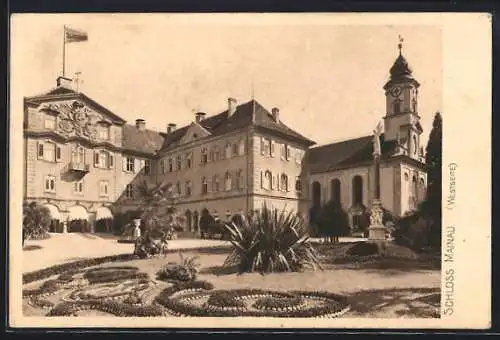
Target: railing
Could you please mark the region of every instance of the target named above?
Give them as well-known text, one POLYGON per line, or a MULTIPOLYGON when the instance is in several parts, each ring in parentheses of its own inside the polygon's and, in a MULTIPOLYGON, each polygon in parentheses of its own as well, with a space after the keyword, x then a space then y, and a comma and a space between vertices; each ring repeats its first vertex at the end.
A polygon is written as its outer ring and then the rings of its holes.
POLYGON ((90 166, 91 165, 80 162, 70 162, 68 167, 70 171, 89 172, 90 170, 90 166))

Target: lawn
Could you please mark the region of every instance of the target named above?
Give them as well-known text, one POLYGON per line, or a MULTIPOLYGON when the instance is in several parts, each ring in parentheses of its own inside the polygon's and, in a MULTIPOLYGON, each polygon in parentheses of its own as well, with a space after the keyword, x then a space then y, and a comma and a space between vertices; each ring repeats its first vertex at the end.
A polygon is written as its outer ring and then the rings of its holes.
MULTIPOLYGON (((350 243, 342 243, 338 245, 316 245, 324 270, 287 273, 275 273, 264 275, 253 273, 237 274, 234 268, 220 268, 229 253, 229 249, 221 248, 209 248, 200 250, 183 252, 184 257, 199 256, 200 268, 197 280, 206 281, 212 284, 216 290, 256 289, 270 290, 278 292, 297 291, 323 291, 345 296, 350 304, 350 310, 343 317, 411 318, 420 317, 438 317, 440 300, 440 275, 439 262, 435 256, 417 255, 408 249, 392 245, 385 257, 368 257, 360 259, 347 256, 345 251, 351 247, 350 243)), ((151 303, 162 290, 173 285, 155 279, 157 271, 168 262, 179 262, 179 255, 171 252, 166 258, 160 257, 143 260, 136 259, 118 263, 105 263, 97 267, 106 268, 120 266, 137 267, 141 273, 147 273, 153 282, 148 298, 151 303)), ((45 315, 47 310, 28 305, 28 299, 24 299, 23 308, 25 315, 45 315)), ((44 298, 56 305, 72 290, 65 290, 44 298)), ((109 315, 100 311, 79 311, 76 315, 109 315)), ((32 289, 41 286, 42 280, 26 284, 24 288, 32 289)), ((112 291, 114 287, 103 287, 101 291, 112 291)), ((91 293, 100 292, 97 288, 91 293)))

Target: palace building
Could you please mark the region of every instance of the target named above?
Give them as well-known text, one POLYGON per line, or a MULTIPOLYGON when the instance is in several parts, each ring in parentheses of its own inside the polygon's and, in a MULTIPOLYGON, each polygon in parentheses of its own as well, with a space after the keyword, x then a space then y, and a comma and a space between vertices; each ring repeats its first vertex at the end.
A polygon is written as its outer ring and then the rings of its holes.
MULTIPOLYGON (((131 124, 82 93, 72 89, 72 79, 58 77, 56 88, 40 95, 24 98, 24 200, 40 202, 49 208, 56 230, 58 222, 65 222, 68 231, 94 230, 99 231, 109 230, 109 222, 116 213, 137 209, 141 199, 139 187, 168 184, 176 195, 176 208, 185 216, 186 230, 197 231, 201 210, 206 209, 215 217, 226 220, 235 214, 247 214, 261 208, 265 202, 267 206, 298 212, 306 216, 312 206, 319 205, 331 199, 339 201, 350 214, 352 225, 356 225, 358 216, 369 206, 374 186, 373 180, 372 135, 312 148, 315 143, 287 126, 279 109, 267 110, 254 99, 240 104, 233 98, 228 98, 226 111, 213 115, 197 112, 190 124, 178 128, 174 121, 167 122, 165 131, 150 130, 143 118, 131 124)), ((408 63, 400 53, 390 71, 390 78, 384 87, 387 105, 382 144, 381 171, 381 200, 384 206, 397 215, 414 208, 425 192, 426 178, 422 149, 419 143, 422 128, 419 122, 418 101, 419 84, 413 77, 408 63)))

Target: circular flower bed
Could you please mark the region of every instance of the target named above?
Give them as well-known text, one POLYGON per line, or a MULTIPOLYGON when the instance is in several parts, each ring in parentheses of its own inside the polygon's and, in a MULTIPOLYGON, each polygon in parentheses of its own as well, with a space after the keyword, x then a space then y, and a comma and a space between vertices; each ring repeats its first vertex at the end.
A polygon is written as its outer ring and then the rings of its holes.
POLYGON ((123 266, 120 267, 117 266, 113 267, 108 267, 91 269, 86 271, 83 277, 88 280, 90 284, 95 284, 99 283, 112 282, 120 280, 133 279, 147 279, 148 275, 145 273, 141 273, 137 267, 123 266))
POLYGON ((133 279, 129 280, 122 280, 124 281, 106 283, 93 285, 78 289, 70 293, 64 300, 67 301, 85 301, 108 300, 118 300, 127 298, 130 294, 135 294, 141 291, 148 289, 150 286, 149 280, 143 279, 133 279))
POLYGON ((178 316, 202 316, 233 317, 237 316, 276 317, 338 317, 350 309, 345 297, 326 292, 309 292, 297 291, 286 293, 265 290, 249 289, 223 290, 211 291, 212 287, 203 282, 195 282, 181 286, 177 285, 166 289, 157 297, 156 301, 167 309, 169 313, 178 316))

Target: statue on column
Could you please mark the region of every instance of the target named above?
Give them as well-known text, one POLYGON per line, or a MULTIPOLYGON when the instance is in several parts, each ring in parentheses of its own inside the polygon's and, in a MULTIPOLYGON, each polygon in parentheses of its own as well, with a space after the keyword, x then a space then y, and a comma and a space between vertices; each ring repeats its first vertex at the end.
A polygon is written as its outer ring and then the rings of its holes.
POLYGON ((376 156, 380 156, 381 154, 381 147, 380 136, 382 132, 382 127, 381 122, 379 122, 375 130, 373 130, 374 136, 373 142, 374 148, 373 155, 376 156))

